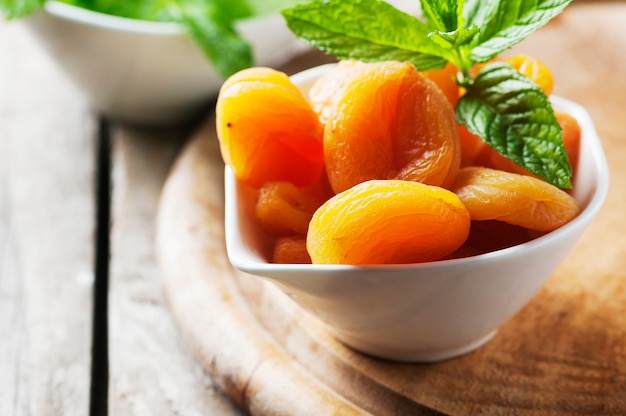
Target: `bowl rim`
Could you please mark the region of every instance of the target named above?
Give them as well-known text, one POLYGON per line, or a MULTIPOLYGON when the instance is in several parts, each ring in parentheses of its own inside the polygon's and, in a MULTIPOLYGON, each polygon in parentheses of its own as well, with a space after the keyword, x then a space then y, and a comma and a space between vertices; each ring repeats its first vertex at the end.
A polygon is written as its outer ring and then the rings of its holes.
POLYGON ((45 12, 55 17, 100 28, 110 29, 127 32, 168 35, 185 33, 183 27, 177 23, 173 22, 159 22, 135 19, 117 16, 103 13, 62 2, 61 1, 45 1, 44 8, 45 12))
MULTIPOLYGON (((597 176, 596 186, 589 198, 586 206, 577 217, 559 228, 527 242, 509 247, 473 256, 419 263, 403 264, 361 265, 326 264, 279 264, 260 261, 253 263, 230 255, 238 250, 237 245, 247 251, 247 246, 241 237, 241 233, 228 231, 239 230, 238 211, 232 204, 237 204, 236 195, 237 182, 230 167, 225 165, 225 191, 236 191, 226 196, 225 225, 227 253, 232 265, 241 271, 269 277, 285 273, 293 274, 318 272, 323 273, 349 273, 378 272, 384 270, 416 270, 431 271, 442 267, 455 268, 465 267, 469 264, 488 262, 504 257, 516 257, 528 251, 539 250, 571 229, 589 223, 601 208, 609 189, 609 172, 607 160, 601 142, 589 113, 583 106, 567 99, 554 95, 549 98, 555 106, 574 116, 581 126, 581 131, 587 135, 589 143, 593 150, 589 156, 592 160, 597 176)), ((297 85, 305 81, 309 81, 336 64, 326 64, 307 69, 291 76, 292 81, 297 85)))
MULTIPOLYGON (((123 32, 132 33, 169 36, 172 35, 186 35, 187 32, 183 26, 175 22, 166 22, 152 21, 116 16, 88 9, 59 1, 51 0, 44 3, 43 10, 48 14, 54 17, 61 19, 104 29, 109 29, 123 32)), ((242 19, 236 22, 236 26, 245 25, 249 22, 275 18, 275 14, 269 13, 267 14, 257 15, 242 19)))

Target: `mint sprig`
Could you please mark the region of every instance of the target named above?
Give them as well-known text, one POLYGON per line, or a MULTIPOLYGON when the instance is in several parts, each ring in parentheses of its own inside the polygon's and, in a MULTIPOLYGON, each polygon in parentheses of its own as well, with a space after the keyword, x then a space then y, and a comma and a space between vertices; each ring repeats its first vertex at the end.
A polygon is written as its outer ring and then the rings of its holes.
POLYGON ((503 63, 494 63, 486 66, 467 88, 467 92, 457 105, 456 110, 457 119, 469 129, 472 133, 485 138, 486 143, 506 157, 560 187, 570 187, 571 168, 560 135, 560 128, 546 96, 538 86, 507 64, 503 63))
POLYGON ((527 37, 562 12, 572 0, 540 0, 536 1, 518 0, 483 1, 479 0, 466 0, 465 5, 466 15, 465 13, 466 25, 480 27, 479 43, 472 49, 471 59, 476 62, 485 62, 518 43, 527 37))
POLYGON ((245 0, 214 0, 210 2, 203 0, 165 0, 174 21, 182 24, 208 60, 213 64, 219 74, 225 79, 236 72, 254 65, 253 51, 250 45, 238 32, 235 27, 237 20, 249 17, 254 14, 245 0))
POLYGON ((486 62, 518 43, 562 12, 572 0, 496 0, 492 1, 470 0, 420 0, 423 19, 407 14, 380 0, 315 0, 309 3, 283 10, 282 14, 293 33, 318 48, 340 59, 355 59, 367 62, 391 60, 410 62, 420 71, 441 68, 449 61, 459 69, 458 83, 468 91, 457 104, 457 120, 501 154, 540 177, 559 187, 571 187, 571 169, 562 141, 562 133, 549 100, 538 86, 505 64, 487 67, 477 75, 470 73, 475 64, 486 62))
POLYGON ((366 62, 371 62, 387 60, 406 61, 423 70, 443 67, 446 62, 445 57, 439 55, 439 46, 432 42, 415 42, 415 39, 426 39, 431 31, 427 24, 408 14, 402 12, 385 2, 373 0, 332 0, 305 4, 281 11, 288 26, 297 36, 304 39, 319 49, 327 52, 341 59, 356 59, 366 62))

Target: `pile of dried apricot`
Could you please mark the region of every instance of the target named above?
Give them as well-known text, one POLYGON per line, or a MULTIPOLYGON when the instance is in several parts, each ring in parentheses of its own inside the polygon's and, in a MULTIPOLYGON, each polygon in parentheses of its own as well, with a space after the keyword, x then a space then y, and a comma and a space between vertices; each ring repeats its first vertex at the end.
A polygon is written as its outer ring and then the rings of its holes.
MULTIPOLYGON (((536 177, 499 154, 456 122, 454 107, 463 93, 454 80, 455 68, 449 65, 440 70, 419 72, 410 64, 391 61, 376 63, 342 61, 315 82, 306 97, 283 73, 267 68, 254 68, 241 71, 227 80, 221 89, 216 108, 217 131, 223 158, 239 181, 259 189, 255 215, 259 225, 276 240, 273 263, 351 264, 389 264, 422 262, 477 254, 521 243, 562 226, 578 215, 579 207, 570 194, 536 177)), ((512 66, 536 82, 549 94, 552 90, 552 76, 544 65, 528 56, 507 58, 512 66)), ((575 170, 579 152, 580 129, 575 119, 568 115, 557 113, 568 155, 575 170)))

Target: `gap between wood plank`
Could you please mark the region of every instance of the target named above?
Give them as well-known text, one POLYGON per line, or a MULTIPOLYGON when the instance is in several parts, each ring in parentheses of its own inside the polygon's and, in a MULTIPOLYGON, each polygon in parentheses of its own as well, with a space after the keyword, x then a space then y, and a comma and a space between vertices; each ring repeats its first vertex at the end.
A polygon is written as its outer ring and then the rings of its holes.
POLYGON ((96 246, 95 259, 95 277, 93 311, 92 356, 90 402, 90 416, 106 416, 108 412, 108 322, 107 318, 108 308, 109 262, 110 255, 111 193, 112 182, 111 175, 112 160, 111 149, 111 137, 109 123, 106 119, 100 119, 98 124, 97 141, 97 148, 95 158, 97 168, 96 177, 96 231, 95 242, 96 246))

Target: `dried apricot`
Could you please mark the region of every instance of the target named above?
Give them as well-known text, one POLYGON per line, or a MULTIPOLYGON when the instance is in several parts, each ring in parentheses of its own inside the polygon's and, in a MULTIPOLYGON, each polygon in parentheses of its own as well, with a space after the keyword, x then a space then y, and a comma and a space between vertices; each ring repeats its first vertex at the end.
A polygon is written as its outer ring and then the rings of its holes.
POLYGON ((517 55, 511 57, 505 58, 504 61, 510 64, 515 69, 523 75, 530 79, 542 89, 546 95, 552 94, 554 85, 552 75, 549 69, 541 60, 525 55, 517 55))
POLYGON ((454 110, 446 97, 438 87, 409 64, 389 61, 368 65, 368 69, 359 73, 344 89, 344 93, 331 114, 324 132, 324 154, 329 181, 337 194, 359 183, 374 179, 397 179, 417 181, 432 185, 450 186, 460 165, 461 153, 454 110))
POLYGON ((299 91, 297 87, 293 84, 289 78, 285 73, 266 67, 253 67, 244 69, 234 74, 224 81, 219 91, 224 91, 237 83, 246 82, 264 82, 283 86, 295 92, 299 91))
POLYGON ((460 97, 460 91, 456 80, 458 69, 455 65, 448 63, 443 69, 423 71, 423 75, 435 83, 443 92, 453 107, 455 107, 460 97))
POLYGON ((326 199, 317 193, 315 189, 300 188, 289 182, 283 181, 266 182, 259 190, 255 211, 257 221, 266 231, 274 235, 287 235, 296 234, 305 235, 307 231, 309 222, 314 212, 326 199))
POLYGON ((488 146, 480 137, 470 133, 465 126, 459 124, 458 130, 461 148, 461 167, 469 166, 482 165, 484 157, 480 156, 484 154, 484 149, 488 146))
POLYGON ((562 130, 563 143, 570 163, 572 167, 573 174, 575 174, 577 169, 580 152, 581 132, 581 128, 577 120, 572 116, 566 113, 559 112, 555 112, 556 117, 562 130))
POLYGON ((328 200, 315 213, 310 223, 307 238, 307 249, 314 264, 378 264, 411 263, 437 260, 453 252, 462 245, 469 233, 470 223, 469 213, 455 194, 441 187, 426 185, 418 182, 398 180, 372 180, 358 184, 328 200))
POLYGON ((311 259, 306 248, 306 241, 305 237, 299 237, 283 237, 278 239, 275 244, 272 262, 282 264, 311 264, 311 259))
POLYGON ((286 75, 271 69, 254 68, 255 70, 237 74, 227 81, 220 92, 216 106, 216 127, 223 159, 232 169, 236 177, 244 183, 257 187, 268 181, 289 181, 301 187, 319 180, 324 165, 323 148, 323 127, 306 99, 292 83, 286 75))
POLYGON ((323 124, 326 124, 330 117, 330 115, 343 95, 345 88, 349 85, 351 81, 370 68, 370 64, 355 60, 341 60, 329 71, 320 77, 313 85, 310 89, 308 95, 309 102, 323 124))
POLYGON ((497 220, 539 231, 551 231, 558 228, 573 219, 579 212, 579 207, 575 199, 564 191, 540 179, 533 177, 482 167, 467 167, 460 169, 452 189, 458 196, 469 211, 472 220, 497 220))

